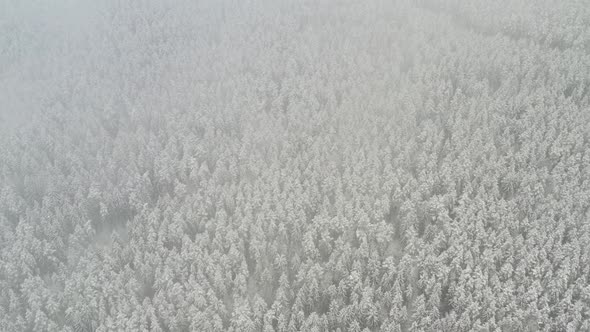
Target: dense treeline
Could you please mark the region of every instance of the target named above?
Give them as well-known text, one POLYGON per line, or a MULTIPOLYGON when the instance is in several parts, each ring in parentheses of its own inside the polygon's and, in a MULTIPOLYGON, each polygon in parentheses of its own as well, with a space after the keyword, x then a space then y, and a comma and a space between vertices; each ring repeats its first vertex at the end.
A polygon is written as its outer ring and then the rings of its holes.
POLYGON ((108 2, 85 5, 83 18, 72 14, 56 23, 67 11, 82 11, 73 4, 37 12, 7 0, 3 42, 0 97, 21 116, 0 133, 0 331, 563 331, 590 330, 590 61, 589 44, 590 13, 583 3, 455 1, 178 1, 172 5, 150 0, 108 2))

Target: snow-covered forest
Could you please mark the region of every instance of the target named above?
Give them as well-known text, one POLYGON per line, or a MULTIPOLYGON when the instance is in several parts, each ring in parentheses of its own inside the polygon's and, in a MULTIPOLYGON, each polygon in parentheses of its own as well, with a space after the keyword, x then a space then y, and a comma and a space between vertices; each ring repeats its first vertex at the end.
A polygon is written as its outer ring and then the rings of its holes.
POLYGON ((590 5, 587 1, 513 0, 164 0, 0 0, 0 331, 364 331, 590 331, 590 5))

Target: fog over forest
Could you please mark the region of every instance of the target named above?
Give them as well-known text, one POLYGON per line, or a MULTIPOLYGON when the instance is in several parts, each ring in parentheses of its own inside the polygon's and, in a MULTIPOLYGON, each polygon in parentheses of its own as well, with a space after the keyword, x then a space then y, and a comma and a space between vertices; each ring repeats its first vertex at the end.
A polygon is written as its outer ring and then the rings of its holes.
POLYGON ((590 5, 589 1, 515 0, 0 0, 0 331, 206 331, 354 331, 590 331, 590 5))

